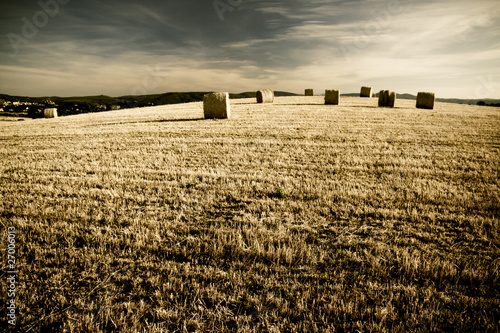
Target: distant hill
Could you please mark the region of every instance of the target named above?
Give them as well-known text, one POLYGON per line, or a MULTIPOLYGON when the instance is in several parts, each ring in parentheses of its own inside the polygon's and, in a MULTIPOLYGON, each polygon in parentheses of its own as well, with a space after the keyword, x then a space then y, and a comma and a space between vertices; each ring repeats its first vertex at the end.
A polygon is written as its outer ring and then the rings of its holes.
MULTIPOLYGON (((125 96, 114 98, 117 100, 117 104, 123 107, 135 107, 157 105, 174 104, 194 102, 203 101, 203 96, 209 92, 171 92, 167 93, 154 95, 130 96, 125 96)), ((257 92, 245 92, 241 93, 229 93, 231 99, 250 98, 254 98, 256 93, 257 92)), ((286 92, 276 91, 274 96, 296 96, 296 94, 286 92)))
MULTIPOLYGON (((143 95, 128 95, 117 97, 110 97, 105 95, 91 96, 67 97, 50 96, 38 97, 16 96, 0 94, 0 99, 11 101, 39 103, 49 100, 57 104, 64 103, 87 103, 110 104, 116 104, 126 106, 126 104, 133 104, 158 105, 184 103, 202 101, 204 95, 211 92, 168 92, 170 93, 143 95)), ((241 98, 251 98, 255 97, 255 91, 252 92, 230 93, 230 98, 236 99, 241 98)), ((280 91, 275 91, 275 96, 298 96, 298 94, 280 91)))
MULTIPOLYGON (((410 99, 416 100, 416 96, 414 95, 408 94, 404 93, 406 94, 397 94, 397 98, 400 99, 410 99)), ((355 97, 359 97, 360 93, 349 93, 345 94, 341 94, 341 96, 355 97)), ((375 96, 378 97, 379 95, 379 93, 376 93, 375 96)))
MULTIPOLYGON (((449 103, 462 104, 475 105, 496 106, 500 106, 500 99, 469 99, 447 98, 435 98, 439 102, 449 103)), ((402 94, 397 94, 397 98, 400 99, 416 100, 416 96, 408 93, 404 93, 402 94)), ((359 97, 359 93, 347 93, 345 94, 341 94, 341 96, 359 97)), ((375 93, 376 97, 378 97, 379 93, 375 93)))
POLYGON ((148 95, 128 96, 123 96, 115 98, 118 104, 124 108, 129 107, 136 107, 156 105, 173 104, 186 103, 199 101, 203 100, 203 95, 208 92, 169 92, 171 93, 157 94, 148 95))
MULTIPOLYGON (((464 104, 471 105, 498 106, 496 107, 500 106, 500 99, 469 99, 447 98, 441 98, 437 97, 435 101, 446 103, 464 104)), ((397 94, 397 98, 403 99, 416 100, 416 96, 415 95, 407 94, 397 94)))
POLYGON ((4 94, 0 94, 0 99, 8 101, 28 102, 35 103, 42 103, 48 100, 52 101, 57 104, 58 102, 79 103, 112 103, 117 99, 107 96, 103 95, 95 96, 73 97, 63 97, 53 96, 37 97, 15 96, 8 95, 4 94))

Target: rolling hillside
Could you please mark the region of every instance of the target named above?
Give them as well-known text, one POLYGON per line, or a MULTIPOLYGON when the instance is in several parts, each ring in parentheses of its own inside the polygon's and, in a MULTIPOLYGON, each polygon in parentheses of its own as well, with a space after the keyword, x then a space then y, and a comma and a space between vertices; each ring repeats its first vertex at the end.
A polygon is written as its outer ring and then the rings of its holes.
MULTIPOLYGON (((152 332, 450 332, 497 332, 500 328, 500 177, 500 111, 496 108, 437 103, 435 110, 416 110, 412 100, 399 100, 396 109, 377 108, 377 99, 344 97, 339 106, 324 105, 322 97, 277 97, 274 104, 256 104, 253 98, 231 100, 232 118, 227 120, 204 120, 201 102, 13 122, 0 122, 0 212, 2 241, 7 244, 7 227, 15 227, 17 284, 18 327, 23 331, 152 332)), ((0 288, 7 291, 7 280, 2 278, 0 288)), ((1 307, 0 315, 6 319, 6 307, 1 307)))

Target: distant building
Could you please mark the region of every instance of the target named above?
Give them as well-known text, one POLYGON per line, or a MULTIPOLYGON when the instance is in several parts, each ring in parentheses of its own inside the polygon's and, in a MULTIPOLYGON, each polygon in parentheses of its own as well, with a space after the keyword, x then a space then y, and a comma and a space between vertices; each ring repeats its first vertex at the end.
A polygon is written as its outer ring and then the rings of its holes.
POLYGON ((121 108, 120 105, 111 105, 111 110, 119 110, 121 108))

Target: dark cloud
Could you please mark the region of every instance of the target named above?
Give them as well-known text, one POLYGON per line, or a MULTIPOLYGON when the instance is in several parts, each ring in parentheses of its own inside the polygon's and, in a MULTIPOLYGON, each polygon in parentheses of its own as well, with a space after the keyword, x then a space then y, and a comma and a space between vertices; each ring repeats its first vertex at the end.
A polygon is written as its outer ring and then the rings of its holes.
MULTIPOLYGON (((304 82, 313 80, 322 86, 332 81, 332 77, 343 78, 344 89, 355 89, 361 80, 380 83, 400 75, 418 75, 413 67, 416 61, 425 66, 421 73, 439 70, 444 78, 452 69, 463 68, 461 85, 474 84, 466 78, 498 70, 498 65, 489 69, 465 59, 460 60, 460 55, 473 53, 490 66, 498 58, 500 34, 495 0, 487 0, 471 3, 464 0, 446 1, 374 0, 325 1, 321 0, 299 1, 222 0, 148 1, 113 0, 107 1, 90 0, 83 2, 70 0, 51 15, 44 14, 38 1, 9 1, 0 2, 0 64, 4 78, 13 83, 0 85, 0 90, 5 93, 40 94, 52 89, 50 94, 89 92, 115 94, 140 81, 146 66, 162 66, 164 75, 173 79, 157 89, 192 90, 204 88, 251 90, 257 85, 272 85, 282 89, 301 91, 304 82), (40 80, 42 73, 51 73, 51 79, 34 91, 26 90, 23 80, 40 80), (59 87, 68 74, 81 81, 79 85, 59 87), (120 78, 112 90, 105 75, 120 78), (27 24, 34 24, 36 32, 26 36, 27 24), (86 87, 84 82, 102 82, 103 86, 86 87), (443 67, 443 61, 447 56, 452 64, 443 67)), ((407 79, 401 82, 401 89, 413 89, 407 79)), ((56 0, 40 0, 46 4, 54 4, 56 0)), ((445 79, 439 85, 450 84, 445 79)), ((454 80, 455 90, 459 81, 454 80)))

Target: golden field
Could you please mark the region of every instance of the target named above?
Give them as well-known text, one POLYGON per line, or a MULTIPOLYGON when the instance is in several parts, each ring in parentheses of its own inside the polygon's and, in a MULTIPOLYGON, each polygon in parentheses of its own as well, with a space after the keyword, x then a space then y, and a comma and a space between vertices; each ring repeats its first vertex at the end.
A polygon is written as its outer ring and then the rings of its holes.
MULTIPOLYGON (((17 287, 17 330, 35 332, 385 332, 497 332, 500 328, 500 109, 438 102, 434 110, 415 109, 415 101, 397 100, 395 108, 377 108, 377 99, 342 97, 339 106, 323 105, 323 97, 277 97, 274 104, 256 104, 254 99, 231 100, 231 120, 204 120, 202 102, 17 122, 0 122, 0 210, 2 259, 1 304, 7 300, 6 261, 7 227, 16 227, 17 287)), ((0 312, 2 322, 6 317, 5 305, 0 312)))

